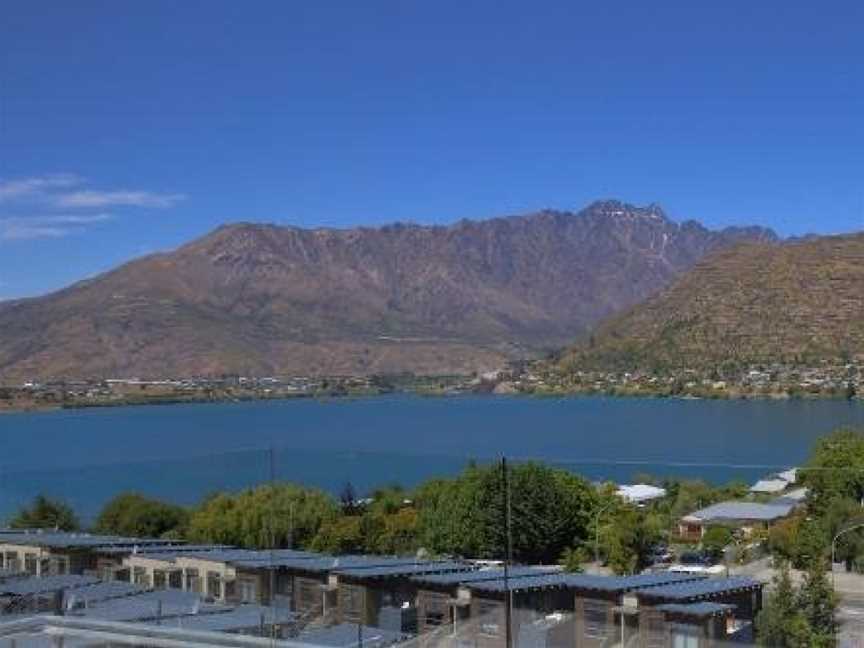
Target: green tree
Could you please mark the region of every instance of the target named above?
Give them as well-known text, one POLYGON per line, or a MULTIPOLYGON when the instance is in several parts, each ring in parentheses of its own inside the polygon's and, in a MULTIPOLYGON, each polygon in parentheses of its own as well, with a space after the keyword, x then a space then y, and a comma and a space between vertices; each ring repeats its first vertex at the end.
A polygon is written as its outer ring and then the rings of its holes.
POLYGON ((10 520, 10 527, 19 529, 34 528, 57 529, 63 531, 74 531, 80 529, 80 524, 72 508, 68 505, 58 500, 52 499, 40 494, 34 500, 31 506, 23 508, 10 520))
POLYGON ((826 575, 824 557, 820 556, 811 560, 797 596, 797 606, 807 620, 812 632, 811 645, 817 648, 827 648, 835 646, 838 627, 836 619, 837 597, 826 575))
POLYGON ((605 550, 606 562, 616 574, 634 574, 648 565, 652 549, 662 538, 662 529, 656 516, 630 506, 623 506, 609 516, 610 522, 601 529, 601 545, 605 550))
POLYGON ((191 515, 188 534, 192 541, 229 544, 252 548, 308 546, 326 521, 335 518, 339 513, 339 506, 330 496, 319 490, 284 483, 261 486, 234 494, 221 493, 210 497, 191 515))
MULTIPOLYGON (((505 554, 506 536, 504 525, 503 490, 500 466, 472 466, 455 479, 427 482, 415 495, 418 512, 421 544, 432 552, 499 559, 505 554)), ((590 485, 582 479, 566 471, 532 463, 514 465, 510 470, 511 517, 514 558, 521 562, 555 562, 564 550, 585 540, 596 497, 590 485)))
POLYGON ((315 551, 338 554, 351 553, 363 553, 366 549, 362 515, 344 514, 343 515, 324 520, 321 526, 310 544, 310 548, 315 551))
POLYGON ((734 540, 731 532, 728 528, 721 526, 711 526, 705 533, 702 538, 702 548, 715 560, 719 560, 723 556, 725 548, 734 540))
POLYGON ((143 537, 181 537, 184 533, 189 517, 188 511, 182 507, 170 504, 132 492, 118 495, 105 505, 96 520, 94 527, 96 532, 143 537))
POLYGON ((759 644, 773 648, 809 648, 812 635, 809 623, 804 615, 798 608, 798 593, 792 582, 788 563, 783 561, 773 580, 773 590, 765 605, 758 615, 755 622, 759 644))
POLYGON ((818 441, 807 465, 801 472, 801 479, 810 489, 808 504, 811 510, 818 515, 825 511, 832 500, 845 498, 864 503, 864 431, 847 428, 842 428, 818 441))
POLYGON ((566 572, 575 573, 579 573, 583 572, 583 564, 590 560, 590 556, 588 552, 585 548, 581 547, 569 548, 565 549, 559 562, 566 572))
POLYGON ((774 648, 833 648, 836 644, 837 623, 835 618, 837 602, 836 595, 826 575, 824 557, 810 561, 804 580, 799 588, 793 587, 788 563, 783 561, 773 580, 773 591, 756 620, 757 636, 760 644, 774 648))

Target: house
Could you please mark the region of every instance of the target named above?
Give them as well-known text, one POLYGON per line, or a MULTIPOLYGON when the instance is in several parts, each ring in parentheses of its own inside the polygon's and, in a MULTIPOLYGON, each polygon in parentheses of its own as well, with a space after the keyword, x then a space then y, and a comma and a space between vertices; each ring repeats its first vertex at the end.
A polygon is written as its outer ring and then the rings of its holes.
POLYGON ((0 569, 19 570, 31 575, 98 574, 105 576, 118 566, 123 555, 128 555, 138 549, 165 546, 176 544, 165 540, 118 537, 37 529, 35 530, 7 531, 0 533, 0 569))
POLYGON ((182 589, 202 594, 206 597, 219 602, 235 602, 268 604, 280 591, 271 592, 271 573, 276 568, 278 561, 283 559, 304 561, 319 559, 319 554, 288 549, 267 550, 222 549, 224 550, 178 553, 174 559, 174 568, 181 573, 182 589))
POLYGON ((746 577, 731 577, 715 579, 703 579, 640 589, 635 592, 635 608, 638 612, 639 624, 640 647, 678 645, 696 648, 712 648, 726 645, 730 638, 752 629, 752 623, 762 606, 762 583, 746 577))
POLYGON ((456 561, 432 561, 416 560, 410 563, 371 566, 363 565, 351 567, 343 566, 333 571, 332 575, 337 578, 339 622, 358 623, 398 632, 417 633, 417 615, 416 600, 419 587, 411 578, 422 575, 463 573, 471 571, 473 567, 467 563, 456 561))
MULTIPOLYGON (((635 589, 695 580, 701 577, 664 572, 656 574, 620 577, 573 574, 559 572, 540 574, 531 572, 532 568, 515 568, 514 574, 506 579, 480 577, 481 571, 464 578, 453 597, 452 583, 443 578, 423 580, 423 588, 418 594, 418 608, 421 632, 433 632, 444 627, 458 642, 466 642, 481 648, 500 648, 505 645, 506 601, 510 592, 512 600, 511 624, 514 641, 517 645, 546 646, 573 646, 577 648, 599 648, 621 634, 621 616, 617 614, 625 596, 635 589)), ((635 621, 624 619, 625 633, 633 634, 638 630, 635 621)))
MULTIPOLYGON (((446 628, 451 635, 458 630, 461 622, 469 618, 470 596, 470 583, 499 580, 505 576, 503 568, 496 566, 468 572, 459 572, 444 574, 431 574, 416 576, 412 579, 418 585, 417 600, 418 634, 426 635, 446 628)), ((560 566, 540 567, 531 567, 513 566, 508 569, 508 578, 514 578, 562 573, 560 566)))
POLYGON ((666 497, 667 493, 665 489, 651 485, 645 484, 635 484, 633 485, 622 485, 617 489, 616 494, 627 502, 633 504, 642 504, 657 500, 666 497))
POLYGON ((797 478, 798 468, 790 468, 790 469, 770 475, 764 478, 759 480, 750 488, 750 492, 756 494, 777 494, 781 493, 797 482, 797 478))
POLYGON ((790 515, 794 508, 793 504, 782 502, 777 502, 766 504, 737 501, 728 501, 712 505, 683 517, 679 522, 679 534, 683 539, 694 542, 699 542, 709 526, 716 525, 730 526, 741 530, 747 535, 758 529, 767 529, 771 524, 790 515))

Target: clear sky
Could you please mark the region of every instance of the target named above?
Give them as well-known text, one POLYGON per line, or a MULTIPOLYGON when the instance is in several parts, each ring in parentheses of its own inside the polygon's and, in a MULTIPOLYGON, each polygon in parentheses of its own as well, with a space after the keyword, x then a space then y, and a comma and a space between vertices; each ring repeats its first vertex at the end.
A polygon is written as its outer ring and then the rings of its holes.
POLYGON ((396 220, 438 223, 551 208, 576 209, 597 198, 615 197, 638 204, 658 201, 674 219, 696 218, 711 226, 759 223, 789 234, 864 230, 864 1, 728 0, 720 2, 388 0, 182 1, 0 0, 0 299, 43 293, 150 251, 170 248, 228 221, 255 220, 310 226, 376 225, 396 220))

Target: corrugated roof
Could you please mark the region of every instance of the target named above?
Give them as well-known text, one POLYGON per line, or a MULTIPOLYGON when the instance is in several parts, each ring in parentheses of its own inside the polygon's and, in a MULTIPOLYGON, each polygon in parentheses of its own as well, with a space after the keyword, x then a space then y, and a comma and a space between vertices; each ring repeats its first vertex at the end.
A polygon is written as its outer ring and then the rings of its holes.
MULTIPOLYGON (((224 610, 212 610, 205 614, 197 614, 182 616, 163 620, 157 625, 195 630, 223 632, 235 632, 243 630, 258 628, 262 623, 262 618, 265 626, 276 624, 286 624, 296 620, 297 615, 283 608, 277 608, 254 605, 242 605, 234 608, 226 606, 224 610)), ((154 625, 158 623, 154 620, 149 620, 149 624, 154 625)))
POLYGON ((287 557, 264 561, 258 560, 239 560, 231 563, 238 567, 254 568, 271 567, 302 570, 317 573, 325 573, 354 568, 368 568, 415 564, 419 561, 414 558, 403 558, 382 556, 356 555, 329 556, 325 555, 316 555, 312 558, 298 557, 287 557))
POLYGON ((72 601, 79 603, 89 603, 117 598, 143 593, 145 589, 138 585, 120 581, 112 581, 108 582, 98 582, 66 590, 64 596, 64 604, 68 605, 72 601))
MULTIPOLYGON (((455 573, 422 575, 411 578, 416 582, 424 584, 447 586, 465 584, 476 582, 502 579, 505 571, 501 568, 494 569, 483 569, 472 571, 455 573)), ((527 566, 514 566, 509 569, 509 577, 514 578, 525 576, 533 576, 555 574, 562 573, 562 568, 558 566, 545 567, 527 566)))
POLYGON ((285 549, 263 550, 231 549, 216 550, 182 553, 182 557, 186 557, 197 560, 203 560, 230 564, 256 562, 266 562, 276 559, 286 558, 291 559, 306 559, 319 558, 320 554, 297 550, 285 549))
POLYGON ((730 501, 716 504, 690 514, 686 518, 693 518, 703 521, 734 520, 751 521, 770 521, 786 517, 794 507, 790 504, 765 504, 750 502, 730 501))
MULTIPOLYGON (((234 549, 234 547, 227 545, 217 545, 201 544, 197 545, 177 544, 173 545, 168 544, 164 545, 146 545, 137 549, 133 548, 132 553, 136 555, 151 554, 174 554, 198 552, 203 552, 234 549)), ((120 547, 99 547, 100 553, 109 554, 128 554, 130 550, 127 546, 120 547)))
POLYGON ((348 567, 333 570, 337 574, 354 578, 375 578, 409 576, 419 574, 429 574, 451 572, 466 572, 472 569, 471 565, 465 563, 450 561, 416 561, 412 563, 397 565, 348 567))
POLYGON ((360 644, 359 636, 362 636, 362 643, 364 647, 368 646, 374 648, 391 645, 407 639, 411 636, 404 633, 367 626, 358 627, 354 624, 344 623, 330 627, 318 630, 303 632, 297 637, 298 641, 312 645, 325 646, 332 648, 351 648, 360 644))
POLYGON ((56 576, 35 577, 9 580, 0 584, 0 593, 15 596, 20 596, 47 593, 81 587, 99 582, 99 578, 77 575, 58 575, 56 576))
POLYGON ((713 616, 717 614, 724 614, 734 609, 735 605, 718 603, 705 601, 695 603, 679 604, 674 603, 658 605, 654 609, 660 610, 666 612, 690 616, 701 617, 713 616))
POLYGON ((740 590, 753 589, 763 586, 760 582, 747 577, 730 577, 715 579, 702 579, 694 581, 678 583, 644 589, 637 592, 641 596, 672 601, 681 601, 696 600, 726 594, 740 590))
POLYGON ((517 591, 550 588, 560 588, 622 593, 642 588, 648 588, 675 583, 683 583, 704 578, 698 575, 663 572, 630 576, 610 576, 564 573, 539 576, 529 576, 509 579, 508 585, 505 589, 504 579, 466 583, 466 587, 473 590, 491 592, 517 591))
POLYGON ((77 610, 74 615, 110 621, 141 621, 163 617, 170 617, 194 614, 201 614, 220 609, 219 606, 208 605, 203 603, 200 595, 192 592, 176 590, 162 590, 147 592, 139 595, 113 599, 95 603, 82 610, 77 610))
POLYGON ((24 530, 16 532, 4 532, 0 537, 1 543, 25 546, 36 546, 56 548, 95 548, 100 547, 170 545, 175 544, 167 540, 134 538, 117 536, 95 535, 84 533, 35 530, 24 530))

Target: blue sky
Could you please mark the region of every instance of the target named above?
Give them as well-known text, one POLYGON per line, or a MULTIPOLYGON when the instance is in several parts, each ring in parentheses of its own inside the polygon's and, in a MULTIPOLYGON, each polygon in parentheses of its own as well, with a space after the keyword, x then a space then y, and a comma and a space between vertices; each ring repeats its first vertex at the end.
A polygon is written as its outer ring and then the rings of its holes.
POLYGON ((41 294, 141 254, 175 246, 228 221, 255 220, 310 226, 374 225, 397 220, 435 223, 552 208, 576 209, 597 198, 616 197, 634 203, 660 202, 675 219, 695 218, 711 226, 759 223, 786 234, 864 230, 864 2, 634 2, 380 1, 120 2, 5 0, 0 28, 0 298, 41 294))

